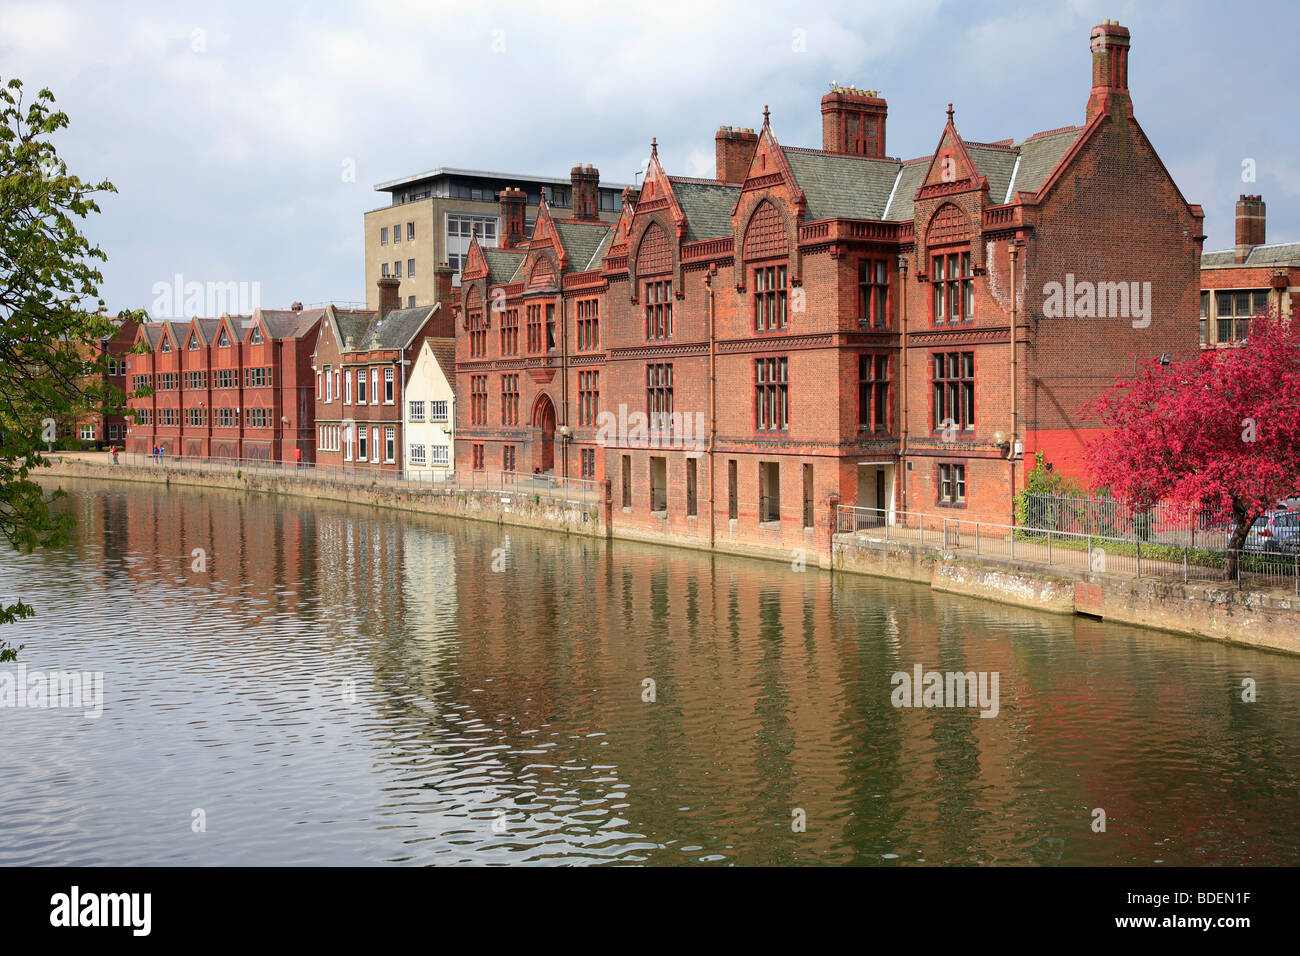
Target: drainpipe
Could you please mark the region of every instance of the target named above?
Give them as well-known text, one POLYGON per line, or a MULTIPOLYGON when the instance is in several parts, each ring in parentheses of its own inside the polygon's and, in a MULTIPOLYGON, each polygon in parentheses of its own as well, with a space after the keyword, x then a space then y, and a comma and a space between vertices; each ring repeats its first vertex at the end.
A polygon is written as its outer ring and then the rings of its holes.
POLYGON ((568 462, 569 428, 568 422, 569 408, 567 332, 568 326, 566 301, 561 294, 559 311, 562 329, 561 334, 562 358, 561 366, 562 382, 562 392, 563 426, 560 430, 561 438, 562 477, 568 478, 568 462))
POLYGON ((716 422, 716 366, 715 303, 714 299, 715 293, 712 287, 712 278, 716 271, 716 263, 711 263, 704 279, 708 297, 709 373, 709 411, 710 429, 708 446, 709 480, 709 516, 710 544, 711 550, 716 544, 716 526, 715 497, 716 489, 715 474, 716 422))
POLYGON ((899 378, 901 416, 899 461, 900 473, 899 484, 901 491, 901 511, 907 513, 907 469, 908 413, 907 369, 908 363, 907 344, 907 258, 905 254, 899 254, 898 261, 900 280, 899 323, 900 327, 899 378))
POLYGON ((1015 452, 1018 430, 1017 385, 1017 267, 1019 251, 1017 241, 1012 239, 1009 249, 1011 300, 1010 327, 1010 398, 1011 430, 1009 438, 1008 455, 1010 467, 1011 515, 1010 523, 1014 526, 1015 521, 1016 467, 1015 452))

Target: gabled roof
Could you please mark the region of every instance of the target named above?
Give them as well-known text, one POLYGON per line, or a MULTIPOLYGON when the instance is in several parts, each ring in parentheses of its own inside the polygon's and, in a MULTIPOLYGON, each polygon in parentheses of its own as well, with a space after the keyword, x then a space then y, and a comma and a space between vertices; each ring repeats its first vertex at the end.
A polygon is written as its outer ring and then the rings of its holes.
POLYGON ((162 323, 158 322, 140 323, 138 335, 144 338, 151 350, 155 350, 158 346, 162 333, 162 323))
POLYGON ((303 310, 257 310, 262 323, 271 338, 279 340, 297 338, 309 332, 325 315, 325 308, 316 308, 303 310))
POLYGON ((1015 148, 1007 146, 992 146, 984 144, 967 143, 967 152, 979 174, 985 177, 989 185, 988 200, 989 204, 1000 204, 1004 201, 1016 164, 1018 153, 1015 148))
POLYGON ((567 272, 576 272, 585 271, 589 266, 595 253, 612 229, 608 223, 594 224, 555 221, 554 226, 567 259, 567 272))
POLYGON ((722 184, 712 181, 670 176, 671 188, 687 220, 686 242, 729 235, 733 233, 732 212, 741 190, 739 186, 722 184))
POLYGON ((1203 254, 1201 258, 1201 267, 1239 266, 1243 268, 1265 266, 1300 266, 1300 243, 1277 244, 1254 246, 1248 254, 1245 261, 1241 263, 1235 263, 1235 250, 1214 251, 1203 254))
POLYGON ((433 314, 434 308, 425 306, 413 308, 394 310, 388 313, 382 320, 376 319, 370 323, 356 350, 363 351, 377 349, 404 349, 433 314))
MULTIPOLYGON (((1035 193, 1040 190, 1050 175, 1083 131, 1084 127, 1069 127, 1037 134, 1015 145, 1019 155, 1019 163, 1010 186, 1012 200, 1015 192, 1035 193)), ((995 197, 991 187, 990 202, 1004 202, 1004 197, 995 197)))
POLYGON ((194 318, 193 323, 200 342, 205 345, 212 345, 216 342, 218 333, 217 331, 221 324, 221 320, 213 318, 194 318))
POLYGON ((605 257, 612 245, 617 232, 616 228, 611 227, 597 248, 586 268, 588 270, 600 268, 603 264, 605 257))
POLYGON ((783 147, 783 152, 800 188, 807 198, 806 222, 834 218, 882 220, 900 166, 896 159, 877 159, 792 147, 783 147))
POLYGON ((456 389, 456 347, 454 338, 429 338, 424 341, 446 378, 454 396, 456 389))
POLYGON ((901 166, 883 217, 886 221, 908 221, 914 219, 914 198, 924 180, 929 167, 930 157, 924 157, 905 162, 901 166))
POLYGON ((347 351, 355 349, 365 334, 370 323, 375 318, 376 312, 369 310, 344 310, 334 309, 331 305, 330 310, 336 330, 339 351, 347 351))
POLYGON ((488 265, 489 273, 489 284, 498 285, 508 283, 519 267, 526 256, 526 250, 503 250, 491 248, 482 248, 481 250, 488 265))

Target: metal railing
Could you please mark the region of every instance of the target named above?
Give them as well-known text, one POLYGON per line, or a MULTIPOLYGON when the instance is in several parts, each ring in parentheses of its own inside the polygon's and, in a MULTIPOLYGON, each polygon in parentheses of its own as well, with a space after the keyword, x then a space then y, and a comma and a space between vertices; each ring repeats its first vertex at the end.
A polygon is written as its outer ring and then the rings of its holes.
POLYGON ((1094 573, 1116 573, 1148 578, 1226 583, 1237 588, 1266 590, 1284 588, 1300 596, 1300 553, 1246 549, 1236 550, 1145 541, 1141 539, 1023 527, 969 520, 960 517, 839 505, 835 524, 838 533, 856 533, 879 540, 906 542, 924 546, 967 551, 976 556, 998 556, 1050 566, 1071 567, 1094 573))
POLYGON ((600 483, 595 480, 528 473, 464 469, 453 472, 441 465, 425 468, 408 466, 405 473, 394 467, 387 470, 351 463, 342 466, 286 462, 267 459, 205 458, 120 452, 118 468, 164 468, 169 471, 237 476, 245 474, 296 479, 359 487, 378 487, 418 493, 456 493, 465 492, 510 494, 595 505, 600 499, 600 483))

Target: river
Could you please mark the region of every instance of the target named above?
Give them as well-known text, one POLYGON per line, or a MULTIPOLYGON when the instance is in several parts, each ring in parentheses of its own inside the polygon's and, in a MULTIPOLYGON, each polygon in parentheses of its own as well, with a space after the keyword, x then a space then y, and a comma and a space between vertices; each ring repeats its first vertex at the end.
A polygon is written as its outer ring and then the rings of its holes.
POLYGON ((1297 864, 1300 853, 1300 659, 1081 618, 1052 615, 929 591, 926 587, 745 559, 552 534, 342 503, 157 485, 64 480, 78 528, 66 549, 0 556, 0 600, 32 603, 38 616, 3 630, 31 671, 103 673, 103 708, 0 706, 0 864, 865 864, 870 865, 1297 864), (997 675, 997 706, 895 707, 898 679, 915 669, 997 675))

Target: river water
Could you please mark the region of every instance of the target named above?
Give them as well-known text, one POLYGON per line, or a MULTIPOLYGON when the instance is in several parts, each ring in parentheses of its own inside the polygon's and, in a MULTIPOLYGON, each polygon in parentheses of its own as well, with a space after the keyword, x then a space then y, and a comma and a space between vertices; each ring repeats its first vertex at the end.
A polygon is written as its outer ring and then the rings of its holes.
POLYGON ((102 713, 91 707, 0 706, 0 863, 79 864, 961 864, 1297 864, 1300 853, 1300 659, 935 593, 924 587, 765 562, 455 521, 392 510, 236 492, 69 480, 66 506, 79 520, 72 544, 57 552, 0 555, 0 600, 32 603, 39 616, 4 630, 30 672, 103 672, 102 713), (915 669, 997 675, 997 707, 894 707, 895 675, 915 669))

